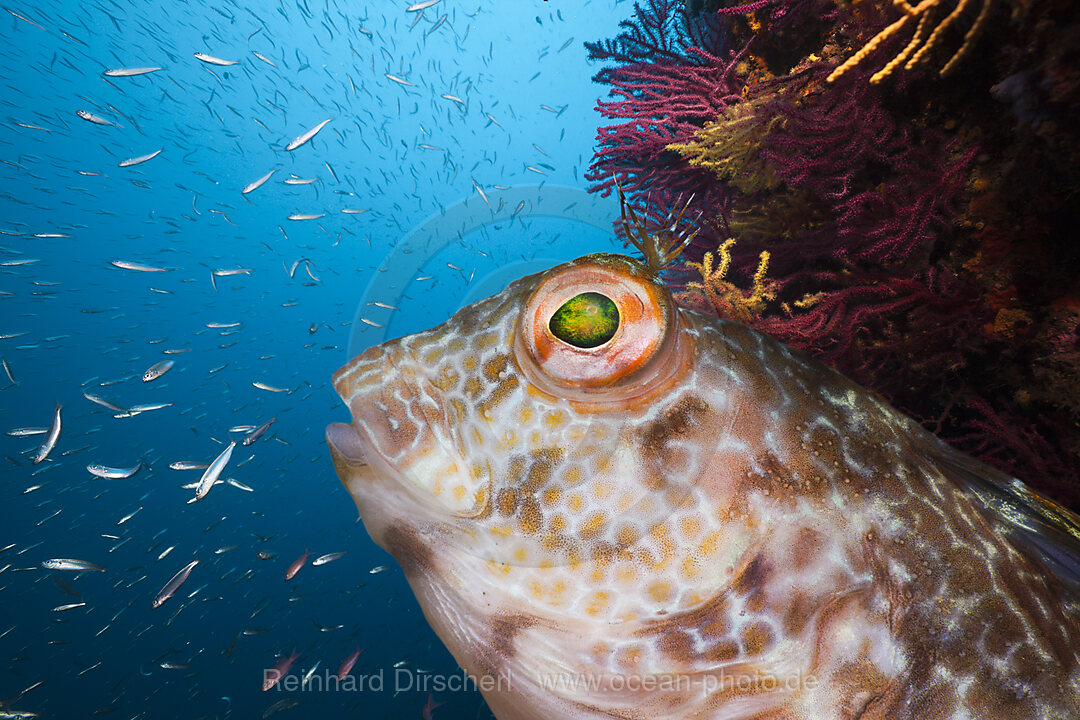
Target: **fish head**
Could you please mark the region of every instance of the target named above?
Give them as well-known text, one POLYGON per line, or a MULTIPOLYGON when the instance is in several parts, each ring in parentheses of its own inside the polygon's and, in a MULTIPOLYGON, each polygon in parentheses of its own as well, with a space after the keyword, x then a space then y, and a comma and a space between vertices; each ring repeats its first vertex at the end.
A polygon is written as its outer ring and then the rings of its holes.
POLYGON ((487 562, 519 566, 578 565, 597 554, 625 551, 672 509, 693 486, 706 459, 705 444, 694 441, 710 405, 686 389, 694 363, 693 343, 685 333, 686 312, 677 308, 668 291, 631 258, 600 253, 515 282, 499 294, 465 308, 439 327, 370 348, 335 374, 334 385, 353 413, 352 425, 332 424, 327 433, 336 466, 374 540, 393 553, 406 536, 487 562))
POLYGON ((730 436, 736 416, 744 425, 770 408, 750 404, 746 390, 733 391, 739 360, 714 321, 677 306, 667 288, 642 264, 625 256, 597 253, 517 281, 500 293, 463 309, 441 326, 368 349, 335 374, 333 384, 352 412, 352 424, 331 424, 326 433, 338 474, 355 501, 369 535, 401 563, 431 623, 463 666, 475 672, 499 672, 511 651, 498 636, 519 625, 556 624, 570 632, 631 617, 656 616, 699 603, 731 578, 729 567, 751 542, 753 527, 719 521, 737 502, 731 477, 743 464, 727 464, 728 474, 715 472, 718 447, 741 442, 730 436), (704 558, 675 549, 677 542, 704 548, 716 565, 698 568, 704 558))

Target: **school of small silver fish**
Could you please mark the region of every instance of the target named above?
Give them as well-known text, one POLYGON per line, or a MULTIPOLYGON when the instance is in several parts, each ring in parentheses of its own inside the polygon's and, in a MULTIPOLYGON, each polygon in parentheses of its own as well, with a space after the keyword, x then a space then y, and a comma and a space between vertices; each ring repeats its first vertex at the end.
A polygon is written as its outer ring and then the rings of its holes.
MULTIPOLYGON (((0 205, 0 503, 5 507, 0 569, 0 717, 333 717, 417 715, 491 717, 480 695, 421 688, 349 693, 311 692, 325 677, 359 682, 380 670, 418 677, 459 670, 423 621, 397 565, 372 543, 356 544, 356 517, 333 475, 321 429, 337 404, 326 377, 343 362, 355 326, 374 332, 445 316, 485 273, 577 241, 567 225, 547 232, 544 218, 575 203, 562 200, 568 188, 583 195, 598 120, 583 40, 633 12, 627 1, 505 5, 475 0, 388 1, 384 3, 88 0, 17 0, 0 8, 0 205), (425 254, 414 284, 370 300, 355 319, 362 289, 387 269, 387 257, 425 254), (415 228, 467 205, 471 224, 456 220, 413 247, 402 240, 415 228), (529 187, 535 200, 503 199, 517 185, 529 187)), ((593 221, 609 228, 596 236, 609 243, 612 214, 593 221)))

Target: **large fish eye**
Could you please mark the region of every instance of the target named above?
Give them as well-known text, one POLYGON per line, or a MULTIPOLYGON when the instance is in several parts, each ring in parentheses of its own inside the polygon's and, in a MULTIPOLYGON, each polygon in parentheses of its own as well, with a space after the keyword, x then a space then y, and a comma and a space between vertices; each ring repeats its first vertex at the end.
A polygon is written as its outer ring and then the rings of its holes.
POLYGON ((549 322, 549 329, 556 338, 578 348, 594 348, 608 342, 615 334, 619 326, 620 315, 617 306, 609 297, 597 292, 586 292, 577 295, 566 301, 552 316, 549 322))
POLYGON ((599 402, 598 393, 636 393, 659 372, 657 368, 673 358, 670 353, 676 344, 677 313, 669 293, 641 263, 621 255, 597 253, 552 269, 540 277, 520 312, 515 339, 515 357, 531 383, 539 388, 556 394, 578 396, 584 394, 599 402))

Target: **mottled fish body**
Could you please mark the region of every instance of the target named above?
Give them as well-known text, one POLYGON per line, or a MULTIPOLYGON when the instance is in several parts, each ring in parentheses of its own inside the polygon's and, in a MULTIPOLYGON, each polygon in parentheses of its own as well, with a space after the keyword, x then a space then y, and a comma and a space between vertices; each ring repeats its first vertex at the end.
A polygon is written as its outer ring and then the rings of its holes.
POLYGON ((500 681, 481 691, 498 720, 641 718, 679 720, 702 718, 795 720, 969 718, 992 720, 1080 717, 1080 518, 1028 491, 1023 484, 948 447, 872 393, 756 330, 679 307, 657 275, 661 268, 618 255, 591 255, 515 282, 502 292, 463 309, 441 326, 371 348, 334 374, 334 386, 351 410, 352 424, 333 424, 326 430, 334 464, 373 539, 397 558, 431 625, 467 673, 500 681))

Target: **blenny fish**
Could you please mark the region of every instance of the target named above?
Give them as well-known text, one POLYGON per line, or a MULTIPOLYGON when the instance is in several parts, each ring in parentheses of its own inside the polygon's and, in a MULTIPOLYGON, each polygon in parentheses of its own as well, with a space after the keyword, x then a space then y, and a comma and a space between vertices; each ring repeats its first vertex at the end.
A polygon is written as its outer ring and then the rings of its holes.
POLYGON ((332 382, 352 413, 352 424, 332 423, 326 433, 335 466, 373 540, 397 558, 430 624, 501 720, 753 718, 757 720, 1080 718, 1080 525, 1072 513, 1029 491, 1022 483, 950 448, 874 394, 815 361, 748 327, 680 308, 658 277, 655 262, 598 253, 516 281, 499 294, 465 308, 439 327, 370 348, 337 372, 332 382))

